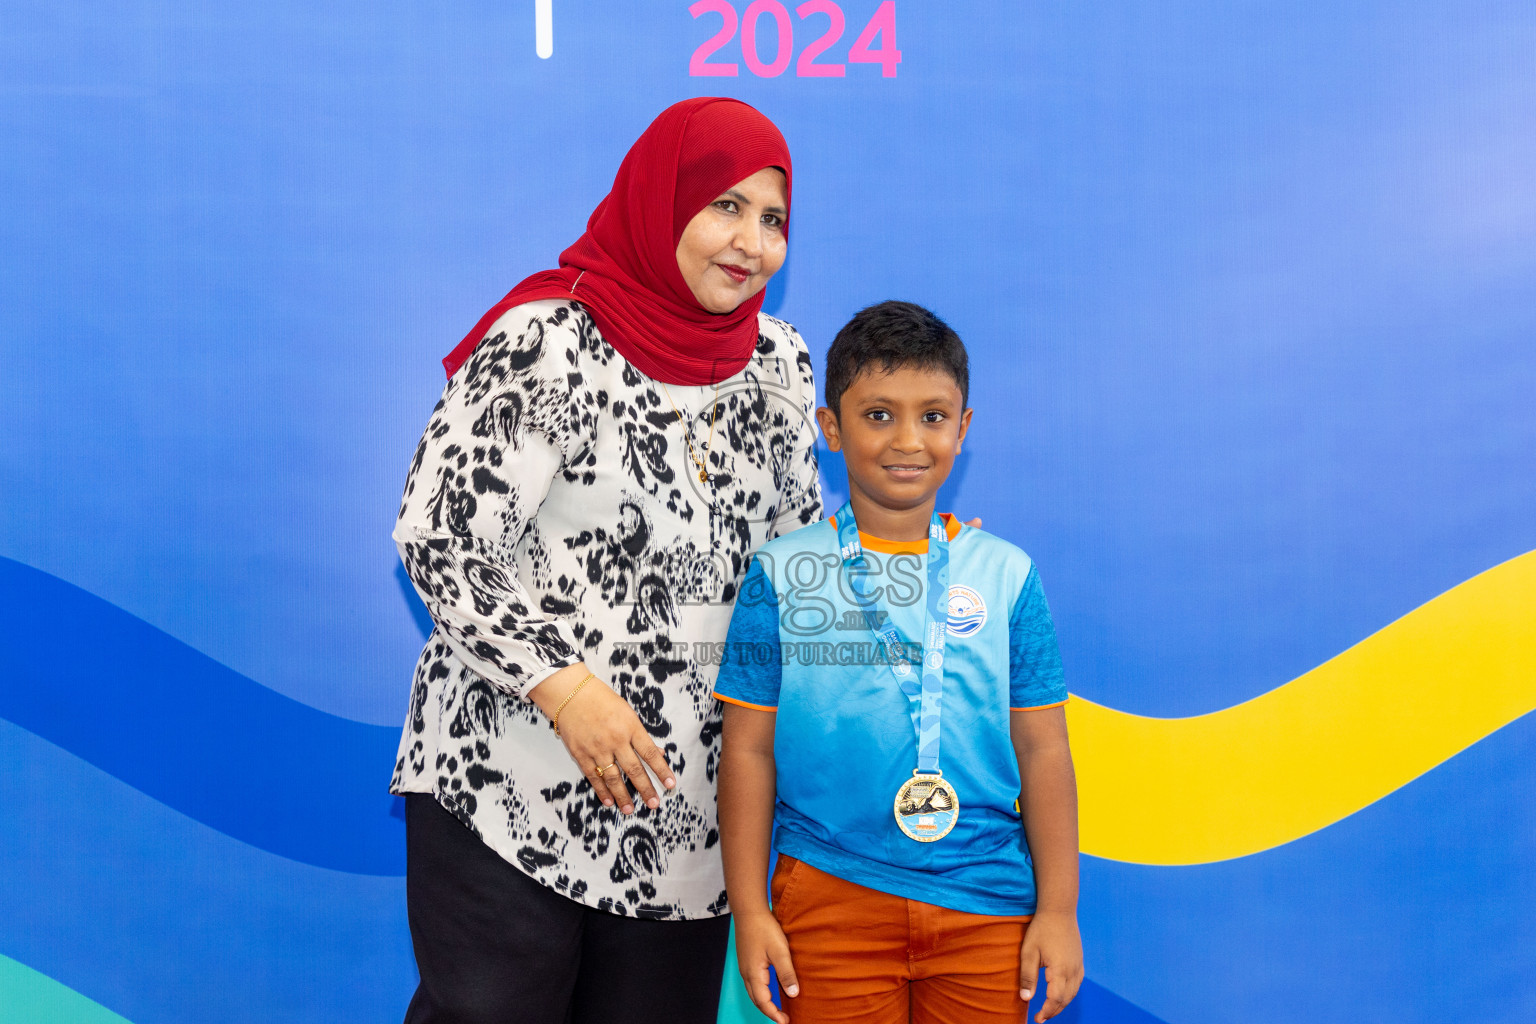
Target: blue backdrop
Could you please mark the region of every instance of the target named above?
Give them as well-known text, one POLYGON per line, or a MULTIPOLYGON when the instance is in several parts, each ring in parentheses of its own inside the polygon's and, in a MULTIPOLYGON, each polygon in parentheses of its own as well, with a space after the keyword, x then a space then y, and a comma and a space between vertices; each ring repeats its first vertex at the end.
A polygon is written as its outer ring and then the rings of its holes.
MULTIPOLYGON (((726 3, 488 0, 227 4, 8 0, 0 20, 0 855, 0 1021, 397 1021, 415 983, 403 906, 402 825, 386 786, 424 620, 388 541, 409 454, 443 383, 439 359, 508 287, 575 239, 630 143, 663 106, 688 94, 738 95, 776 119, 796 155, 793 244, 765 308, 797 325, 819 359, 839 325, 862 304, 896 296, 933 306, 972 347, 974 427, 943 504, 1029 549, 1046 576, 1073 693, 1142 716, 1214 712, 1285 684, 1435 596, 1536 544, 1536 6, 1523 2, 1043 4, 845 0, 839 4, 726 3)), ((1085 1021, 1536 1020, 1536 720, 1527 715, 1339 824, 1249 857, 1178 868, 1086 857, 1082 914, 1091 985, 1074 1015, 1085 1021)), ((845 489, 827 457, 828 494, 845 489)))

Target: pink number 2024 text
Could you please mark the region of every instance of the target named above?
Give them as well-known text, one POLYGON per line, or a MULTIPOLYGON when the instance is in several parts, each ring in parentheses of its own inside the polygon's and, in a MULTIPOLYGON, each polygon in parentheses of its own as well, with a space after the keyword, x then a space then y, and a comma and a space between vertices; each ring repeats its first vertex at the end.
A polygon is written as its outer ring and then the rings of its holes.
POLYGON ((895 0, 883 0, 848 50, 845 64, 823 59, 845 34, 846 22, 842 8, 832 0, 808 0, 794 9, 803 31, 824 30, 800 50, 798 60, 794 60, 795 33, 789 10, 778 0, 752 0, 740 15, 729 0, 698 0, 688 8, 695 20, 713 13, 722 19, 721 29, 695 49, 689 63, 690 76, 738 76, 739 64, 712 59, 739 35, 741 60, 755 76, 769 78, 782 75, 793 61, 797 77, 846 77, 846 63, 879 64, 883 77, 895 77, 902 55, 896 44, 895 0), (764 44, 772 57, 764 62, 764 44), (825 25, 811 23, 826 18, 825 25))

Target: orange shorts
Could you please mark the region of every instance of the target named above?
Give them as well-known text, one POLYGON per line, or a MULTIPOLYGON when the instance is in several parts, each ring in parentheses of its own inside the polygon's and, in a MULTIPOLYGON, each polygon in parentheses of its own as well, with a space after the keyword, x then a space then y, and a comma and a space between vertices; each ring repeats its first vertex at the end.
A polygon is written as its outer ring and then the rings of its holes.
POLYGON ((795 858, 780 855, 770 884, 774 913, 787 936, 801 994, 782 1001, 793 1024, 818 1024, 847 1021, 871 1024, 944 1024, 1023 1021, 1028 1008, 1018 995, 1019 951, 1030 916, 992 916, 961 912, 875 891, 825 873, 795 858))

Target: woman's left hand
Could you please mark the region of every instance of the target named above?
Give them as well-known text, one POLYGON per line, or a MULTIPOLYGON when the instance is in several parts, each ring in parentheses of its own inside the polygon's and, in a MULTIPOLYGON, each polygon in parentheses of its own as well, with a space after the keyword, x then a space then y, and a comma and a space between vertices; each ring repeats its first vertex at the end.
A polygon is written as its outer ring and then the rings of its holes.
POLYGON ((666 760, 627 701, 599 678, 586 679, 590 671, 581 662, 553 674, 530 692, 528 697, 553 719, 558 712, 559 736, 571 757, 591 785, 605 807, 618 806, 623 814, 634 813, 635 807, 625 782, 632 784, 647 808, 656 809, 661 801, 646 768, 666 790, 675 788, 677 782, 666 760))

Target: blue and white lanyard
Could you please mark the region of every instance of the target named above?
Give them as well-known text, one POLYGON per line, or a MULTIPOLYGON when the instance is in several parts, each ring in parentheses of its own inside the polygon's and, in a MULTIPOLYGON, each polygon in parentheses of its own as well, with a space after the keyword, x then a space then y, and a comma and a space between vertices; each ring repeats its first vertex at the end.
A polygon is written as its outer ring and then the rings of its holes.
POLYGON ((936 512, 930 520, 921 681, 917 680, 908 659, 909 646, 876 596, 869 591, 861 571, 867 565, 851 503, 846 503, 835 515, 840 553, 850 586, 871 630, 884 649, 888 665, 907 698, 917 738, 919 772, 939 771, 941 710, 945 637, 948 613, 949 569, 948 536, 943 521, 936 512))

